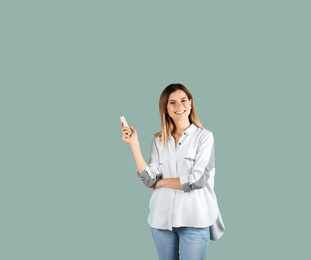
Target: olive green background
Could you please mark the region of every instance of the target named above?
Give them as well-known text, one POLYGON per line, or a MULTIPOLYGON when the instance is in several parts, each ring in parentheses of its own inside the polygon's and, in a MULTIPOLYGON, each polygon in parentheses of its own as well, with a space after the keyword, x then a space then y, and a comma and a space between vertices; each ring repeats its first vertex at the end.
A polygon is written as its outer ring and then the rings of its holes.
POLYGON ((129 123, 137 129, 145 159, 149 160, 149 146, 154 133, 159 130, 158 98, 163 88, 173 82, 182 82, 192 92, 199 117, 203 125, 214 133, 216 149, 216 170, 215 189, 227 231, 220 240, 210 244, 208 259, 261 259, 307 259, 310 254, 309 246, 310 218, 310 93, 310 6, 309 1, 125 1, 0 1, 0 74, 0 134, 0 202, 0 260, 71 260, 123 259, 156 260, 156 253, 147 223, 148 203, 152 190, 146 188, 136 176, 136 170, 130 149, 121 139, 119 116, 124 113, 129 123))

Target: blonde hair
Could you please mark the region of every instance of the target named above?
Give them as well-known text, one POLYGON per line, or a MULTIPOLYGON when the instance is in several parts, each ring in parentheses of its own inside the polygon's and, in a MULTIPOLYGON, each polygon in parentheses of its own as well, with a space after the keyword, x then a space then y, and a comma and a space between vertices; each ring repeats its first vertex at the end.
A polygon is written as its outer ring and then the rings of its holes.
POLYGON ((200 128, 204 128, 203 127, 200 122, 195 109, 194 102, 192 95, 188 89, 183 85, 180 83, 173 83, 169 85, 162 91, 162 92, 159 99, 159 109, 161 121, 161 131, 155 134, 156 137, 159 137, 162 144, 166 146, 169 135, 170 136, 174 129, 175 125, 173 120, 169 116, 167 111, 167 107, 168 101, 170 94, 178 90, 182 90, 186 94, 188 99, 192 101, 191 106, 192 108, 189 115, 189 122, 195 124, 195 125, 200 128))

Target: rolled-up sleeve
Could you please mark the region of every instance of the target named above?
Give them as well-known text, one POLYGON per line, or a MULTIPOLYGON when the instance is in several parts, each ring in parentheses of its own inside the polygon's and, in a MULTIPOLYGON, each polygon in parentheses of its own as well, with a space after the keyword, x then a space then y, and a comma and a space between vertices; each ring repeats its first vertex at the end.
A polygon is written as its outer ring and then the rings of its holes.
POLYGON ((209 173, 214 173, 215 169, 215 158, 214 139, 213 132, 209 132, 203 135, 202 134, 199 144, 195 158, 194 164, 190 172, 180 176, 180 181, 184 192, 189 192, 193 190, 198 189, 204 188, 209 180, 211 174, 209 173))
POLYGON ((150 149, 150 157, 149 162, 146 168, 142 173, 138 174, 138 176, 145 185, 149 187, 154 186, 158 180, 162 178, 162 174, 159 167, 159 154, 158 150, 156 146, 156 142, 155 138, 154 138, 151 144, 150 149))

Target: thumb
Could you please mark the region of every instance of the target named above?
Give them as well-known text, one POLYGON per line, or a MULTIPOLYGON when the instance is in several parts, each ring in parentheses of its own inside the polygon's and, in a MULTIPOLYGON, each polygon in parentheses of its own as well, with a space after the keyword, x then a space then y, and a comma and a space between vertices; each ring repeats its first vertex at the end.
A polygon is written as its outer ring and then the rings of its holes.
POLYGON ((133 131, 131 132, 136 132, 136 129, 131 125, 129 125, 129 128, 133 131))

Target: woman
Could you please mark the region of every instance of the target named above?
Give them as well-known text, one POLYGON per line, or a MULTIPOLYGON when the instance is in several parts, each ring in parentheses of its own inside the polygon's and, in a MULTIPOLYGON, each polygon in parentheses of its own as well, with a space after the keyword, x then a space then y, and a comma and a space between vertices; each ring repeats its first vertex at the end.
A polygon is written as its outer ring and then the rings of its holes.
POLYGON ((218 207, 216 197, 213 189, 214 185, 215 164, 214 153, 214 138, 212 132, 202 127, 195 110, 193 98, 188 89, 179 83, 169 85, 162 91, 159 102, 161 122, 161 131, 154 136, 150 151, 150 159, 148 165, 145 161, 141 151, 136 129, 130 125, 133 134, 129 135, 129 129, 121 123, 122 134, 122 140, 129 144, 133 153, 138 175, 144 184, 154 189, 149 205, 150 209, 148 220, 160 260, 173 260, 177 259, 194 260, 200 260, 205 258, 210 240, 216 240, 220 238, 225 230, 218 207))

